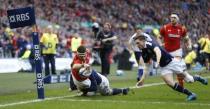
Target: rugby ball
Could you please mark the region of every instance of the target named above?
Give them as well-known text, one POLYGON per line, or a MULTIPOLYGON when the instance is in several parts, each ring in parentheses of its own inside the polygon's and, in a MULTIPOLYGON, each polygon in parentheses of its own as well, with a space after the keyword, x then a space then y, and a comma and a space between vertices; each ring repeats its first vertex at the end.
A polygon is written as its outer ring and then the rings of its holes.
POLYGON ((80 76, 83 77, 89 77, 91 74, 91 70, 89 68, 89 70, 83 67, 83 69, 82 67, 79 71, 80 76))
POLYGON ((124 71, 122 70, 117 70, 116 73, 117 76, 120 76, 124 75, 124 71))

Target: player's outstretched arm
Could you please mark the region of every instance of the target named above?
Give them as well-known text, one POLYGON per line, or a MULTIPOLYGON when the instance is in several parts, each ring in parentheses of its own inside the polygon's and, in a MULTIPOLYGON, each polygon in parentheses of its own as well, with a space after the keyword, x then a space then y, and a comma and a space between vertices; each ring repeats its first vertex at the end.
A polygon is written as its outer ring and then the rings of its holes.
MULTIPOLYGON (((138 79, 140 79, 136 84, 137 87, 142 86, 146 75, 148 72, 148 68, 146 66, 142 57, 140 57, 139 61, 139 65, 137 66, 141 67, 142 71, 142 75, 141 78, 138 79)), ((138 70, 139 70, 139 69, 138 68, 138 70)))
POLYGON ((110 38, 106 38, 101 41, 103 42, 110 41, 118 39, 117 38, 117 36, 114 36, 110 38))
POLYGON ((155 55, 156 53, 156 57, 157 61, 156 59, 157 65, 155 65, 156 69, 158 67, 160 62, 161 56, 161 51, 159 47, 157 45, 154 49, 155 55))

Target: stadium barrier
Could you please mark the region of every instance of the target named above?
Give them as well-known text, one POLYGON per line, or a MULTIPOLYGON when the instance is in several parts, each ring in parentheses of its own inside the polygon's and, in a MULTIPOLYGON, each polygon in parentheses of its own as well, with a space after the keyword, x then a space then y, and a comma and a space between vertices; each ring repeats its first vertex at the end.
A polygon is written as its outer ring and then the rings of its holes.
POLYGON ((50 75, 44 78, 44 82, 45 84, 58 83, 63 83, 71 81, 70 80, 70 74, 62 74, 58 75, 50 75))
MULTIPOLYGON (((19 71, 27 71, 31 70, 31 66, 28 60, 26 59, 10 58, 6 58, 4 59, 0 59, 0 73, 17 73, 19 71)), ((60 70, 70 69, 68 70, 72 69, 70 67, 71 61, 72 63, 72 58, 56 58, 56 70, 62 71, 60 70)), ((131 57, 130 60, 132 62, 134 62, 133 67, 137 67, 138 66, 137 62, 136 62, 134 57, 131 57)), ((94 59, 92 58, 91 57, 91 62, 89 63, 93 63, 94 59)), ((44 63, 42 63, 43 69, 44 67, 44 63)))
MULTIPOLYGON (((28 71, 31 70, 31 66, 28 60, 21 59, 15 58, 11 58, 13 59, 0 59, 0 73, 16 73, 21 70, 27 71, 28 69, 28 71)), ((70 64, 72 61, 72 59, 70 58, 56 58, 56 70, 60 70, 59 71, 61 70, 70 69, 70 64)), ((44 62, 42 65, 44 69, 44 62)))

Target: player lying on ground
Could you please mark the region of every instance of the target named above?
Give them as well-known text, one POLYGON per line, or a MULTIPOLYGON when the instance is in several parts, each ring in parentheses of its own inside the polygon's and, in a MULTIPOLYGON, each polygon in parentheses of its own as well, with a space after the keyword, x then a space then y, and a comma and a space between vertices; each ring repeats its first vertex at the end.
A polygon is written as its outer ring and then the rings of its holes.
POLYGON ((70 82, 72 85, 72 82, 77 86, 72 89, 78 88, 77 89, 81 90, 89 88, 88 90, 95 91, 97 90, 97 84, 94 83, 96 82, 92 82, 92 83, 91 85, 91 81, 94 81, 94 80, 95 79, 86 77, 82 77, 79 75, 79 71, 82 67, 89 68, 89 64, 90 56, 87 51, 85 47, 84 46, 80 46, 79 48, 78 46, 77 53, 75 55, 71 64, 71 71, 72 69, 71 79, 74 80, 70 82))
POLYGON ((129 91, 129 88, 110 88, 109 81, 104 75, 102 75, 94 70, 90 69, 92 68, 87 68, 83 67, 85 68, 81 68, 79 72, 79 74, 83 77, 95 78, 93 79, 96 81, 91 81, 91 83, 92 85, 92 82, 96 82, 97 86, 97 91, 95 91, 83 90, 83 95, 85 95, 89 92, 92 92, 96 94, 97 92, 101 94, 102 95, 116 95, 120 94, 127 95, 129 91))
POLYGON ((81 47, 78 47, 76 56, 75 56, 71 65, 72 69, 71 85, 75 85, 74 89, 77 89, 83 92, 83 95, 85 95, 89 92, 95 92, 99 91, 102 95, 114 95, 122 93, 125 95, 127 94, 129 90, 128 88, 120 89, 114 88, 112 89, 110 88, 108 79, 104 76, 98 73, 91 69, 89 62, 89 56, 87 55, 87 51, 85 47, 83 46, 79 46, 81 47))
POLYGON ((142 54, 140 58, 141 58, 146 62, 151 58, 155 61, 157 62, 155 66, 156 68, 159 66, 160 66, 162 78, 168 86, 172 88, 172 89, 187 95, 187 99, 188 101, 195 100, 196 98, 196 94, 193 93, 187 89, 182 87, 177 83, 173 80, 173 73, 177 75, 177 74, 181 75, 179 74, 183 75, 185 81, 189 83, 191 83, 197 81, 201 82, 202 84, 207 85, 208 83, 207 79, 204 79, 204 78, 197 75, 193 76, 190 75, 186 70, 186 65, 182 59, 173 58, 173 57, 158 45, 153 43, 152 41, 146 41, 146 40, 145 36, 141 35, 140 35, 135 38, 135 42, 138 47, 141 51, 141 55, 142 54))

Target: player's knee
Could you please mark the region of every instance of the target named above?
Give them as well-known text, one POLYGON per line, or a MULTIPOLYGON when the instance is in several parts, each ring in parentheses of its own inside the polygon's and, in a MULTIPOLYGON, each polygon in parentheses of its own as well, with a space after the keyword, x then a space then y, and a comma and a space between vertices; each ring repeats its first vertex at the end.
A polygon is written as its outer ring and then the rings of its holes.
POLYGON ((100 89, 100 94, 104 96, 107 96, 112 94, 112 89, 111 89, 108 87, 105 88, 101 90, 100 89))
POLYGON ((166 76, 162 76, 162 77, 164 81, 168 86, 173 87, 175 83, 173 80, 174 79, 169 78, 166 76))
POLYGON ((193 76, 192 76, 188 74, 187 74, 184 79, 186 82, 190 83, 194 82, 194 80, 193 76))

